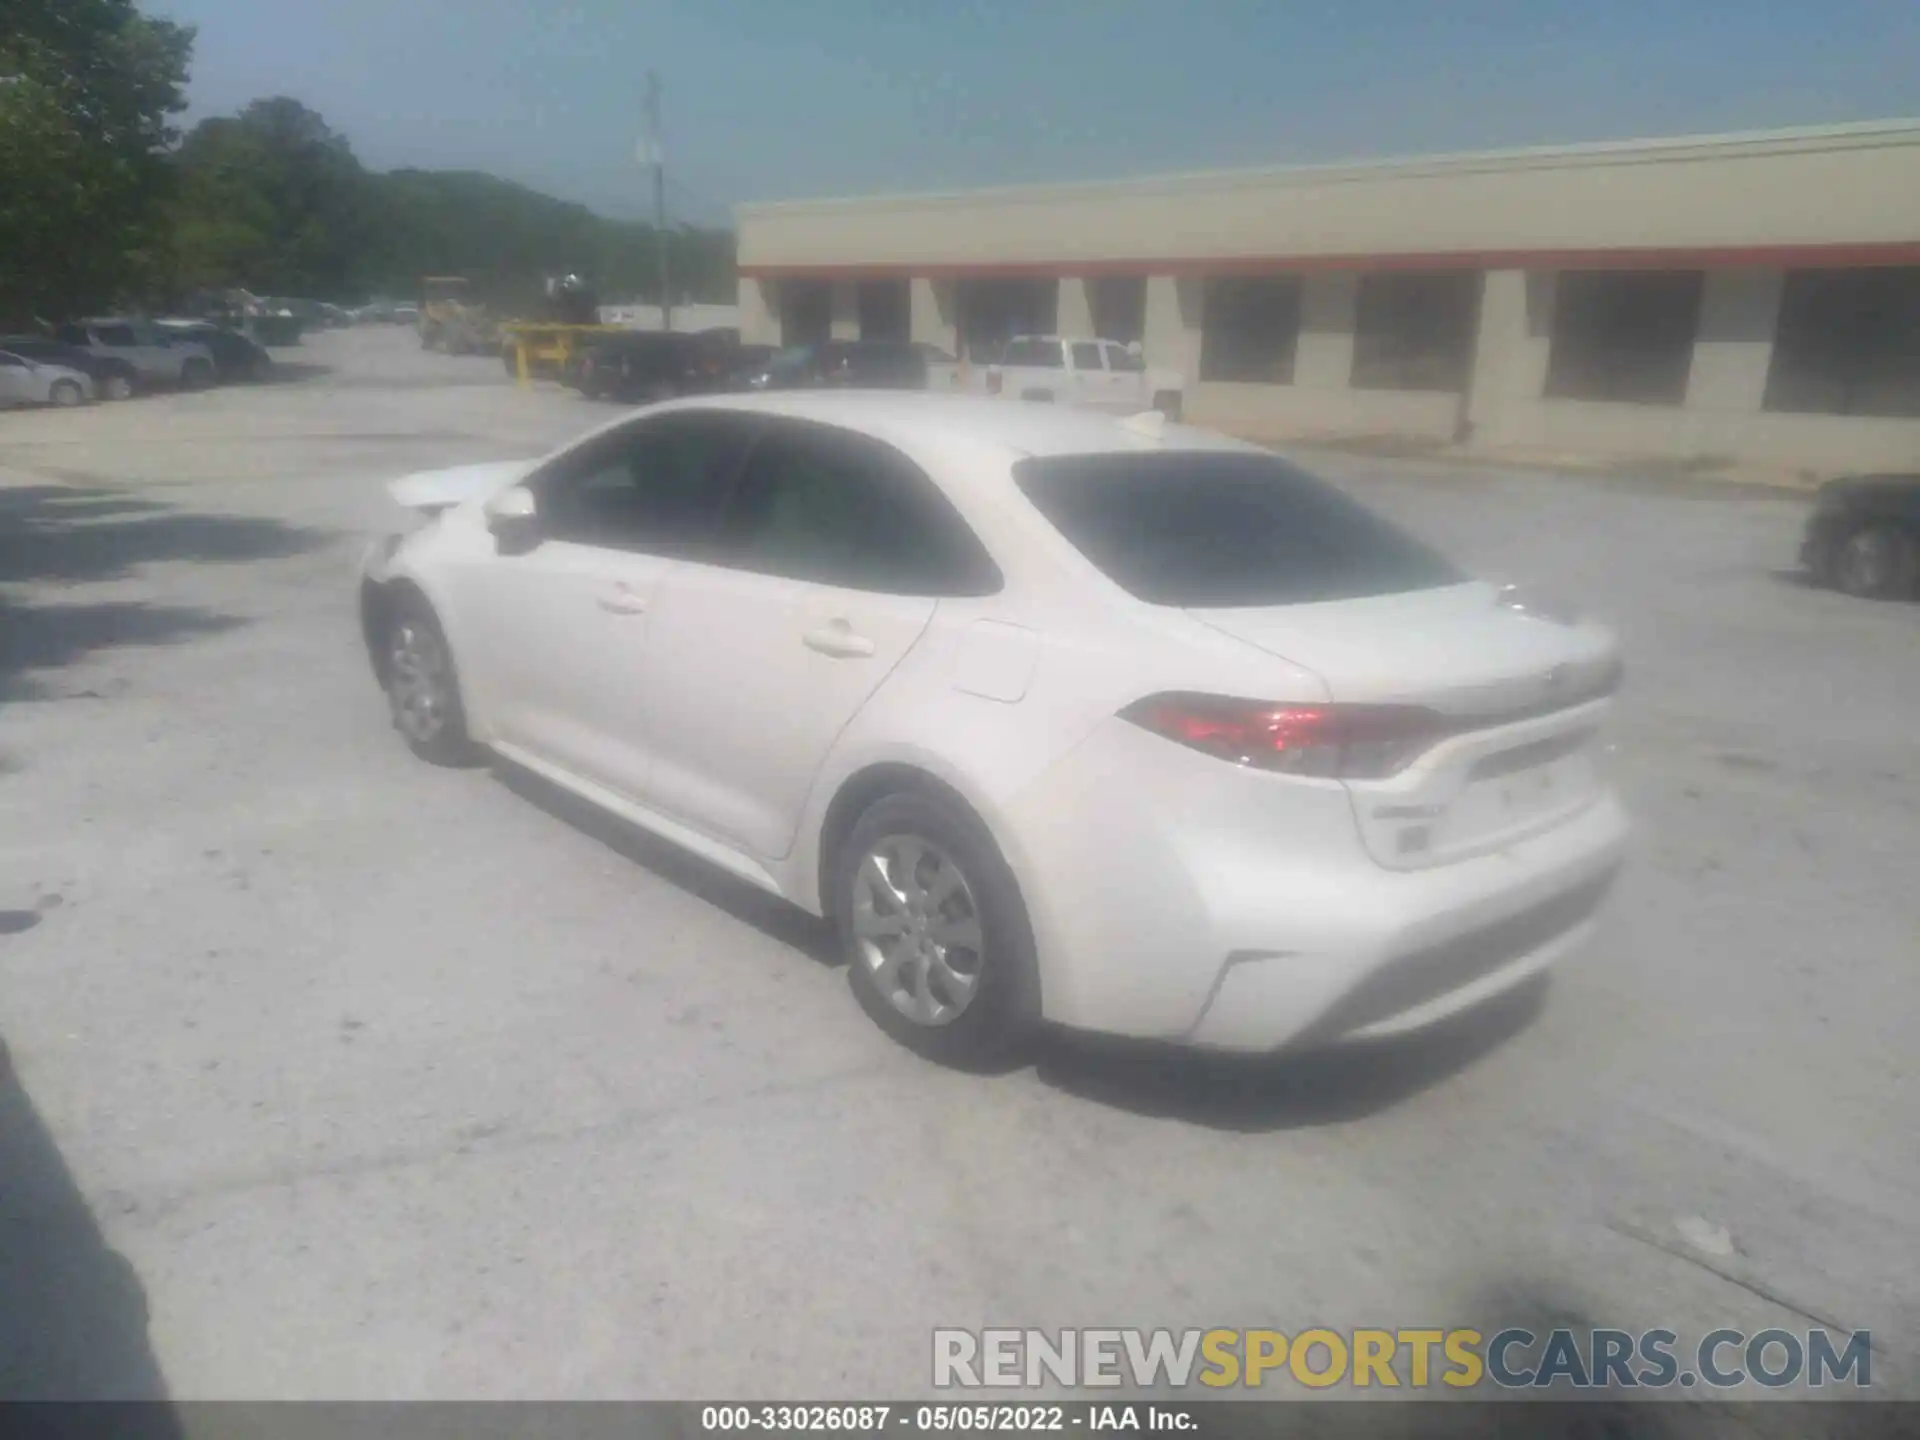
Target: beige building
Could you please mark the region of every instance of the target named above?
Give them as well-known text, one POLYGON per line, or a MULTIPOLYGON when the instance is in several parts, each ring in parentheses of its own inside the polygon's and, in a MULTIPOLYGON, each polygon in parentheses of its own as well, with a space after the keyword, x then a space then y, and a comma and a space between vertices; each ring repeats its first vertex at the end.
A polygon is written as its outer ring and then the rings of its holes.
POLYGON ((1148 361, 1183 373, 1189 418, 1257 436, 1409 435, 1495 447, 1710 459, 1822 469, 1920 466, 1920 120, 961 193, 751 204, 738 209, 740 329, 748 342, 791 343, 828 336, 906 338, 976 355, 1014 331, 1087 333, 1143 343, 1148 361))

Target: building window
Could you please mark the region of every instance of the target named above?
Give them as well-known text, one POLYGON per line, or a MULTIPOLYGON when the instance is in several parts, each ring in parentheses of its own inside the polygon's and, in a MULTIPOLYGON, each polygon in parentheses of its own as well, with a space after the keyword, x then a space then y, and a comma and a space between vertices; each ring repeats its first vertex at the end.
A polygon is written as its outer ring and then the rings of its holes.
POLYGON ((780 284, 781 338, 783 346, 791 347, 822 342, 830 338, 832 303, 830 282, 811 280, 788 280, 780 284))
POLYGON ((1146 277, 1097 277, 1088 282, 1088 298, 1096 337, 1125 345, 1143 341, 1146 297, 1146 277))
POLYGON ((1558 276, 1545 392, 1549 397, 1677 406, 1684 401, 1698 324, 1704 276, 1700 271, 1649 272, 1563 272, 1558 276))
POLYGON ((906 343, 911 336, 909 282, 904 279, 860 282, 857 291, 857 305, 860 339, 906 343))
POLYGON ((959 337, 965 354, 972 361, 990 360, 1008 340, 1017 335, 1051 334, 1057 325, 1058 279, 972 279, 960 280, 956 286, 959 337))
POLYGON ((1473 272, 1393 273, 1362 276, 1358 284, 1351 386, 1363 389, 1463 392, 1470 372, 1480 292, 1480 276, 1473 272))
POLYGON ((1778 325, 1764 399, 1765 410, 1891 417, 1920 416, 1920 267, 1837 271, 1793 271, 1785 275, 1778 325))
POLYGON ((1199 378, 1203 381, 1243 381, 1283 384, 1292 383, 1300 324, 1301 288, 1297 278, 1275 276, 1219 277, 1206 282, 1199 378))

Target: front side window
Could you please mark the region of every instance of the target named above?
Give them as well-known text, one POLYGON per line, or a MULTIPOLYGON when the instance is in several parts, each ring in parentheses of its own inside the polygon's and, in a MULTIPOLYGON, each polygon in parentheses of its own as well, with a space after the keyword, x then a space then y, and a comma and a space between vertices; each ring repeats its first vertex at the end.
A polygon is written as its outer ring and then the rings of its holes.
POLYGON ((1075 371, 1091 371, 1098 372, 1104 369, 1101 352, 1102 348, 1099 344, 1091 342, 1078 342, 1072 345, 1072 361, 1075 371))
POLYGON ((875 439, 823 426, 781 422, 768 431, 747 462, 728 515, 722 560, 743 569, 844 588, 913 596, 986 594, 999 587, 999 576, 974 535, 931 482, 905 455, 875 439))
POLYGON ((1111 343, 1105 345, 1107 365, 1111 371, 1126 373, 1138 373, 1144 371, 1145 363, 1143 358, 1123 345, 1111 343))
POLYGON ((751 425, 733 417, 691 414, 651 420, 597 441, 547 475, 529 481, 538 496, 543 534, 550 538, 594 547, 670 556, 695 556, 705 553, 716 535, 731 481, 752 439, 751 425))
POLYGON ((126 325, 108 325, 99 327, 95 333, 99 343, 109 347, 124 348, 133 347, 139 343, 135 333, 131 327, 126 325))

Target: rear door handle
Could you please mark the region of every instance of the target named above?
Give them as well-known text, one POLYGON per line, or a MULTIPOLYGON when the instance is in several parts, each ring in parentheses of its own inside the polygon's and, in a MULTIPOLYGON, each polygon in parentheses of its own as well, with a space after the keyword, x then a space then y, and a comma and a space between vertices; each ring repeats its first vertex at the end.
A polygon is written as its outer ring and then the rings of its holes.
POLYGON ((828 625, 806 632, 801 639, 808 648, 836 658, 859 658, 872 656, 876 650, 875 642, 854 632, 845 621, 836 621, 828 625))
POLYGON ((644 597, 622 585, 617 585, 600 590, 595 601, 602 610, 619 615, 639 615, 645 612, 648 603, 644 597))

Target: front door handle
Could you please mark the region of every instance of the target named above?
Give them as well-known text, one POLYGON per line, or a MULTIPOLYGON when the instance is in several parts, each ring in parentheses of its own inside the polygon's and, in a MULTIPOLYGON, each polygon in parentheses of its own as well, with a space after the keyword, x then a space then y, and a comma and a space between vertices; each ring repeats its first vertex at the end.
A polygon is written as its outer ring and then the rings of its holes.
POLYGON ((843 619, 807 632, 802 637, 804 645, 816 651, 836 658, 859 658, 872 656, 877 648, 872 640, 855 632, 843 619))
POLYGON ((623 615, 639 615, 645 612, 648 604, 643 596, 623 586, 616 585, 602 590, 596 595, 596 602, 601 609, 611 613, 623 615))

